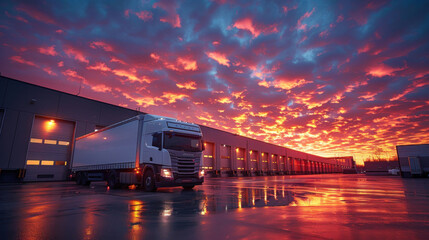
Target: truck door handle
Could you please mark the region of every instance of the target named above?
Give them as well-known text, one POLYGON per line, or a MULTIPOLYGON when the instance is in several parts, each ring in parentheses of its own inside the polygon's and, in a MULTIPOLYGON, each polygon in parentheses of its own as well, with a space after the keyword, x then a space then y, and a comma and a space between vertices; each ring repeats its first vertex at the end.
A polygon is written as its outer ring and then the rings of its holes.
POLYGON ((150 161, 153 161, 153 159, 154 158, 150 157, 150 161))

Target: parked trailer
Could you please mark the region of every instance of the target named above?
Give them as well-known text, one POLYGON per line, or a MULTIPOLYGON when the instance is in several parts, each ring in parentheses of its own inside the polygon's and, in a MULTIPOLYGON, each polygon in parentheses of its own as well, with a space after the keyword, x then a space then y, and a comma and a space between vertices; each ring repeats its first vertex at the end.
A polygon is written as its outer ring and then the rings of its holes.
POLYGON ((198 125, 180 121, 170 118, 147 114, 139 115, 83 136, 76 139, 73 156, 72 171, 75 175, 77 184, 84 185, 89 185, 91 181, 107 181, 109 188, 115 188, 121 185, 141 185, 145 191, 156 191, 157 187, 181 186, 186 189, 190 189, 197 185, 201 185, 204 180, 204 171, 202 167, 202 152, 204 147, 201 130, 198 125))

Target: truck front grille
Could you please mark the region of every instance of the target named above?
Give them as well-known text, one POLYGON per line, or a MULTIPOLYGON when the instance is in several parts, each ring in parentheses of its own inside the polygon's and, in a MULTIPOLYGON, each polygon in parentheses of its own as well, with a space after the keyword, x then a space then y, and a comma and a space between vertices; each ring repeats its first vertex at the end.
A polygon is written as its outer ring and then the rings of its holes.
POLYGON ((200 157, 198 156, 180 156, 180 154, 175 154, 170 152, 172 168, 173 172, 180 175, 193 175, 197 173, 198 173, 200 162, 200 157))

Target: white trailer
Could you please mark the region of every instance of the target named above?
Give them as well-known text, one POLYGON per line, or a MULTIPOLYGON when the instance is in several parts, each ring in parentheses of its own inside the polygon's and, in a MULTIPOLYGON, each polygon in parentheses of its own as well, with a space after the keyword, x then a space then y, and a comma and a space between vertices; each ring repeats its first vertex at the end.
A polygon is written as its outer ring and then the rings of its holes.
POLYGON ((204 182, 204 171, 202 167, 202 153, 204 145, 202 139, 202 133, 199 125, 180 121, 170 118, 147 114, 139 115, 75 139, 72 167, 72 171, 75 175, 77 184, 89 185, 91 181, 106 180, 109 187, 116 188, 122 184, 129 185, 133 184, 140 185, 147 191, 154 191, 159 187, 180 186, 189 189, 204 182))

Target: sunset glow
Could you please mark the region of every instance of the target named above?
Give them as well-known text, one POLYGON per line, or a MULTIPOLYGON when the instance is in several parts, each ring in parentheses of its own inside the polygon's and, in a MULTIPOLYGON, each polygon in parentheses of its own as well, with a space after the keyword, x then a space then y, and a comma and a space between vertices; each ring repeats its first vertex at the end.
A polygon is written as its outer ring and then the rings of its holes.
POLYGON ((173 117, 322 156, 354 156, 358 163, 373 155, 377 148, 383 149, 383 158, 395 157, 395 145, 429 143, 429 29, 428 2, 420 1, 410 4, 406 1, 354 1, 347 2, 313 1, 174 1, 140 1, 120 2, 90 1, 79 4, 49 0, 45 1, 2 1, 0 23, 0 72, 4 76, 93 99, 153 114, 173 117))

